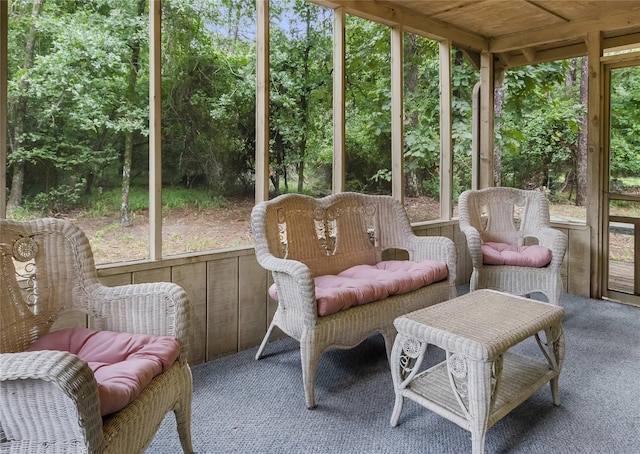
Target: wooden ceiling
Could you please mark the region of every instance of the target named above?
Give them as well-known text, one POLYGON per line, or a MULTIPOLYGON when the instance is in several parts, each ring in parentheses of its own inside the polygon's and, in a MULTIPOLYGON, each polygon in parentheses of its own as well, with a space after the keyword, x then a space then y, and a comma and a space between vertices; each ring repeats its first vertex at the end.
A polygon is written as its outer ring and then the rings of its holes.
POLYGON ((585 38, 589 32, 601 32, 606 47, 621 47, 640 43, 640 0, 359 0, 309 0, 315 3, 331 8, 345 7, 345 12, 381 22, 391 26, 402 25, 408 31, 440 40, 447 39, 470 52, 490 51, 497 55, 507 67, 586 54, 585 38))

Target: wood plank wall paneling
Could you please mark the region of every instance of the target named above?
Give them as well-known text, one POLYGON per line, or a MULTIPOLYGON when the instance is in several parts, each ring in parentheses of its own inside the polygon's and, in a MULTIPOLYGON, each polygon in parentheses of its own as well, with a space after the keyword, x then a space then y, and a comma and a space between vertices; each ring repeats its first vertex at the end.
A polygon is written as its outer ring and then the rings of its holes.
POLYGON ((585 226, 583 229, 571 229, 566 232, 569 237, 569 243, 567 255, 564 264, 567 268, 566 274, 567 292, 585 297, 590 297, 590 290, 589 286, 584 284, 589 282, 591 273, 590 258, 590 229, 585 226))
POLYGON ((143 270, 134 272, 132 278, 132 283, 139 283, 162 282, 171 281, 171 275, 172 271, 171 268, 155 268, 157 269, 143 270))
MULTIPOLYGON (((99 277, 100 281, 103 285, 110 286, 114 286, 127 285, 132 284, 133 274, 131 273, 127 273, 111 275, 102 275, 101 276, 99 272, 99 277)), ((170 267, 169 270, 170 273, 170 267)))
POLYGON ((267 321, 267 277, 263 269, 258 263, 254 255, 250 256, 244 256, 239 258, 239 273, 243 280, 239 290, 238 305, 239 318, 238 347, 239 351, 244 350, 259 345, 266 333, 267 321))
POLYGON ((172 281, 182 286, 188 295, 192 308, 192 315, 191 319, 192 333, 189 350, 189 363, 196 364, 206 361, 206 349, 207 327, 206 323, 207 303, 207 285, 206 262, 199 263, 189 263, 182 265, 176 265, 171 268, 172 281))
POLYGON ((207 360, 234 353, 238 351, 238 292, 239 280, 238 257, 230 257, 219 260, 208 261, 207 272, 207 329, 206 338, 207 348, 207 360))
MULTIPOLYGON (((123 265, 105 265, 98 268, 98 274, 102 283, 106 285, 120 285, 140 282, 173 281, 184 287, 193 306, 193 333, 191 343, 190 363, 194 365, 259 345, 275 312, 277 305, 268 295, 267 289, 273 282, 272 275, 260 267, 251 248, 238 248, 199 255, 190 255, 147 264, 123 265)), ((563 268, 563 277, 568 293, 589 297, 589 288, 585 283, 590 279, 590 229, 584 225, 572 225, 558 224, 554 226, 568 235, 569 245, 563 268)), ((457 284, 468 283, 472 270, 470 257, 466 247, 466 240, 455 220, 442 223, 426 223, 414 226, 415 234, 424 236, 443 235, 452 239, 456 244, 458 255, 457 284)), ((284 333, 276 328, 270 340, 285 337, 284 333)), ((400 259, 404 255, 392 250, 393 257, 400 259)))
POLYGON ((439 235, 442 236, 446 237, 452 240, 453 241, 455 241, 455 230, 457 230, 457 226, 455 226, 451 224, 447 225, 443 225, 440 229, 440 231, 439 235))

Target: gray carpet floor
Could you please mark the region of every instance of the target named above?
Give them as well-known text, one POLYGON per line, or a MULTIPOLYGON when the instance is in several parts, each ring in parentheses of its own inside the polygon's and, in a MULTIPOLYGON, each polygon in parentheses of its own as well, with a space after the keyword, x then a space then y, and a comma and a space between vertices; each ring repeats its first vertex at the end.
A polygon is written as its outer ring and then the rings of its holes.
MULTIPOLYGON (((389 422, 394 402, 393 386, 381 336, 376 334, 352 350, 332 350, 323 355, 320 362, 316 387, 316 409, 309 410, 305 408, 301 377, 300 355, 297 342, 289 338, 273 341, 266 347, 266 356, 257 362, 254 358, 256 348, 192 367, 194 386, 192 420, 193 447, 197 453, 359 453, 471 453, 471 438, 469 432, 406 399, 398 427, 392 428, 389 422)), ((486 448, 487 453, 581 453, 625 454, 640 453, 640 308, 565 294, 561 303, 566 310, 565 322, 566 354, 560 381, 561 407, 552 405, 550 389, 547 385, 493 426, 487 433, 486 448)), ((181 453, 173 415, 169 413, 146 453, 181 453)), ((443 359, 442 351, 430 346, 427 363, 434 364, 443 359)), ((516 347, 524 353, 537 353, 535 343, 524 343, 516 347)))

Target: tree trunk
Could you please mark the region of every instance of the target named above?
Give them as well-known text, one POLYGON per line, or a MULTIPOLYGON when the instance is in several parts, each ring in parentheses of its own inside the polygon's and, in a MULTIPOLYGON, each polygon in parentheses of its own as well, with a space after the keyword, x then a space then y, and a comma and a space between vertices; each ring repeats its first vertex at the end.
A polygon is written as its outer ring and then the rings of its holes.
POLYGON ((239 24, 242 13, 241 6, 232 1, 226 5, 228 10, 227 15, 227 36, 229 39, 229 44, 227 50, 229 54, 233 54, 239 38, 239 24))
MULTIPOLYGON (((23 67, 24 75, 21 77, 19 85, 20 88, 14 111, 14 125, 13 132, 11 135, 10 148, 12 153, 16 153, 20 150, 21 146, 22 135, 25 131, 27 104, 26 93, 29 85, 28 76, 28 71, 31 67, 33 62, 35 42, 37 36, 36 21, 40 14, 44 0, 33 0, 31 15, 31 25, 27 39, 23 61, 23 67)), ((24 160, 20 159, 12 163, 13 171, 10 195, 7 204, 8 209, 19 207, 22 201, 23 193, 25 164, 24 160)))
POLYGON ((304 189, 304 171, 305 169, 304 162, 303 160, 299 162, 298 169, 298 180, 297 191, 298 193, 302 193, 304 189))
MULTIPOLYGON (((284 148, 283 137, 279 131, 275 131, 274 138, 274 149, 276 157, 276 164, 275 168, 270 170, 270 178, 274 187, 274 196, 280 196, 280 175, 284 173, 284 148)), ((285 190, 288 190, 287 182, 285 177, 285 190)))
MULTIPOLYGON (((587 115, 585 112, 580 121, 580 126, 578 134, 578 150, 576 162, 576 206, 585 206, 587 202, 587 115)), ((580 102, 583 106, 587 106, 588 102, 588 57, 582 57, 582 63, 580 81, 580 102)))
POLYGON ((120 223, 124 228, 132 225, 131 219, 129 215, 130 176, 132 163, 132 132, 126 132, 125 135, 124 154, 122 174, 122 182, 120 216, 120 223))
MULTIPOLYGON (((133 225, 129 214, 129 199, 131 175, 133 147, 133 137, 134 131, 128 130, 125 134, 124 153, 122 177, 122 193, 120 213, 120 224, 124 227, 133 225)), ((135 91, 140 64, 139 60, 141 43, 136 39, 131 46, 131 61, 128 85, 127 89, 126 102, 132 108, 128 111, 132 111, 135 104, 135 91)), ((146 0, 138 0, 137 16, 141 16, 144 12, 146 0)))

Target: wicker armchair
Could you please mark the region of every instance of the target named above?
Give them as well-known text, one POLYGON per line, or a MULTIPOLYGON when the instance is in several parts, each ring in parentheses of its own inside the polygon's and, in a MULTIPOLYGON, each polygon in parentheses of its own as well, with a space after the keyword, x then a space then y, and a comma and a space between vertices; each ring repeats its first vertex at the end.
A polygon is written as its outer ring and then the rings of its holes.
POLYGON ((470 284, 470 290, 489 288, 524 296, 533 292, 542 292, 552 304, 559 304, 563 290, 563 282, 561 276, 561 267, 567 247, 568 240, 565 234, 550 227, 550 218, 547 198, 542 192, 504 187, 492 187, 487 189, 466 191, 460 195, 458 204, 460 229, 465 234, 473 268, 470 284), (538 244, 551 250, 552 256, 550 264, 542 267, 534 267, 511 265, 485 265, 481 245, 487 242, 504 243, 515 246, 538 244))
POLYGON ((187 359, 190 324, 190 307, 184 290, 174 283, 153 283, 106 287, 99 283, 89 242, 81 230, 69 222, 53 219, 19 222, 0 219, 0 322, 1 326, 0 375, 0 451, 28 453, 140 453, 146 449, 168 411, 174 410, 180 438, 184 452, 192 453, 190 429, 191 415, 192 381, 187 359), (118 412, 101 417, 97 382, 88 364, 77 356, 63 351, 25 351, 34 341, 51 330, 80 324, 93 329, 144 334, 172 336, 180 341, 180 356, 167 370, 154 378, 134 401, 118 412), (16 267, 22 278, 17 278, 16 267))
POLYGON ((320 356, 327 348, 353 348, 376 331, 384 337, 388 357, 391 352, 396 333, 393 323, 396 317, 455 297, 456 259, 455 244, 449 238, 436 236, 420 237, 413 233, 408 217, 401 203, 391 197, 344 192, 318 199, 298 194, 286 194, 256 205, 253 210, 251 219, 258 262, 266 269, 271 271, 279 294, 278 306, 271 324, 256 355, 256 359, 260 358, 272 331, 277 326, 288 335, 300 342, 302 374, 306 405, 311 408, 315 407, 314 386, 320 356), (314 277, 333 275, 355 265, 377 263, 383 260, 384 252, 391 249, 405 250, 412 261, 437 261, 446 263, 448 275, 444 280, 424 286, 408 293, 391 295, 383 299, 352 307, 327 315, 319 316, 314 277))

